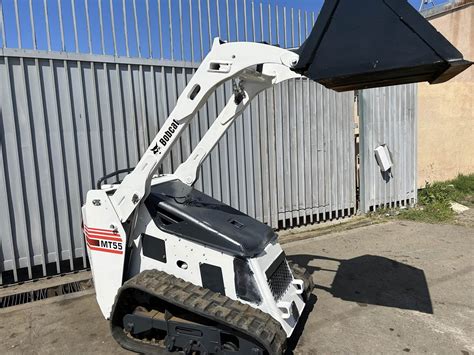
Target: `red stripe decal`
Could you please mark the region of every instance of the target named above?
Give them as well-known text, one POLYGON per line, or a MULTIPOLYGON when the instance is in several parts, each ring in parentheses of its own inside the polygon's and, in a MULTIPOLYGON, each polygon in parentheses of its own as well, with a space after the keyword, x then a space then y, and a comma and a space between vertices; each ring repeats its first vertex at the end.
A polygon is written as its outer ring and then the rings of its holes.
POLYGON ((90 240, 87 236, 86 238, 87 242, 90 245, 95 246, 99 246, 99 240, 91 239, 90 240))
POLYGON ((109 249, 105 249, 93 246, 88 243, 88 247, 92 250, 106 252, 116 254, 123 254, 123 251, 113 250, 109 249))
POLYGON ((119 233, 109 229, 105 229, 93 228, 88 227, 84 225, 84 230, 86 230, 95 233, 110 235, 119 235, 119 233))
MULTIPOLYGON (((113 245, 109 242, 117 242, 122 243, 122 238, 121 238, 120 234, 112 230, 103 229, 95 228, 89 228, 84 225, 83 230, 87 244, 90 250, 105 252, 114 254, 123 255, 123 250, 110 249, 106 247, 108 242, 110 247, 113 245)), ((114 247, 117 243, 113 243, 114 247)), ((118 246, 120 247, 123 245, 121 244, 118 246)))
POLYGON ((84 234, 87 236, 85 237, 100 239, 111 241, 115 241, 122 242, 122 239, 119 237, 113 237, 105 236, 94 234, 89 233, 85 231, 84 234))
POLYGON ((84 228, 84 232, 91 234, 98 235, 113 237, 118 237, 121 235, 117 233, 115 234, 110 234, 101 232, 93 231, 85 229, 84 228))

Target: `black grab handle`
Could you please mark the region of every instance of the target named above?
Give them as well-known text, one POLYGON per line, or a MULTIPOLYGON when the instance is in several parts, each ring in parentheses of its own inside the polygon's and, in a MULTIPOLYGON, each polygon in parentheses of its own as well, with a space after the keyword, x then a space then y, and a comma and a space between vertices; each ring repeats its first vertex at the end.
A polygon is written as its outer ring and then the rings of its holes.
POLYGON ((128 173, 134 170, 134 168, 124 168, 126 169, 121 169, 106 175, 97 180, 97 189, 101 189, 102 182, 111 177, 116 176, 123 173, 128 173))

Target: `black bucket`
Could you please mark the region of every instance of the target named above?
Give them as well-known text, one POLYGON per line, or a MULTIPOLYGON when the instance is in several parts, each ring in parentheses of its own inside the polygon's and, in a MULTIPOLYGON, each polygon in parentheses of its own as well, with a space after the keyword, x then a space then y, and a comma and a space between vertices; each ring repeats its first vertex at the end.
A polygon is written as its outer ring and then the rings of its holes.
POLYGON ((300 48, 296 50, 300 58, 295 70, 333 90, 344 91, 425 81, 436 83, 447 81, 469 67, 472 63, 463 59, 463 55, 405 0, 326 0, 310 35, 300 48))

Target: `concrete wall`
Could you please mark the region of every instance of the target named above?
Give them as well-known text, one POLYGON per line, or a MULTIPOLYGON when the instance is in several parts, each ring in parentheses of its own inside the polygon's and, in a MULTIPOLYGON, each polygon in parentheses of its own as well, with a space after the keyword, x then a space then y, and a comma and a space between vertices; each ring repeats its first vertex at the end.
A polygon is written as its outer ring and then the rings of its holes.
MULTIPOLYGON (((450 81, 439 85, 419 84, 418 97, 418 186, 422 187, 427 182, 448 180, 455 177, 460 173, 474 173, 474 69, 471 67, 450 81)), ((465 59, 474 61, 474 0, 465 0, 461 1, 455 1, 449 5, 423 13, 435 27, 463 53, 465 59)))

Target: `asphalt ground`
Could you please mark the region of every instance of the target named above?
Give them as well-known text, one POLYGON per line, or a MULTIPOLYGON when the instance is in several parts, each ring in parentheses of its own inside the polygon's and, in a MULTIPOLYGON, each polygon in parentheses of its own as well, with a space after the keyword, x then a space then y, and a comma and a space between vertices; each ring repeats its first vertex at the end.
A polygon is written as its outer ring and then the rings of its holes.
MULTIPOLYGON (((282 244, 289 258, 310 270, 317 285, 307 311, 302 316, 302 322, 289 343, 289 353, 302 354, 402 354, 406 353, 455 354, 474 354, 474 227, 459 225, 434 225, 403 221, 393 221, 312 237, 306 228, 303 239, 282 244)), ((108 323, 101 316, 93 294, 79 296, 58 297, 0 311, 0 351, 4 354, 124 354, 128 353, 117 345, 110 335, 108 323)))

